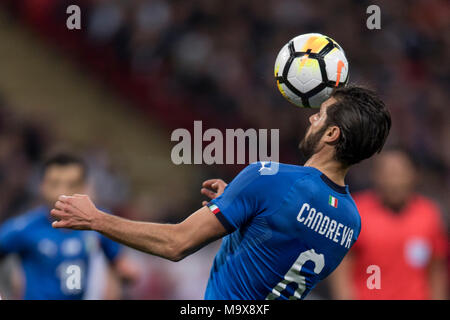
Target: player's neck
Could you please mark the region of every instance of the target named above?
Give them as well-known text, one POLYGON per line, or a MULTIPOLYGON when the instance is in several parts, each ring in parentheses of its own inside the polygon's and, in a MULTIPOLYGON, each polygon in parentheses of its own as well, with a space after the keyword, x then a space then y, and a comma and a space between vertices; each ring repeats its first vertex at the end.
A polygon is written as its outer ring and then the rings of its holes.
POLYGON ((314 154, 312 157, 307 160, 304 166, 313 167, 317 169, 327 176, 330 180, 339 185, 345 186, 345 177, 348 171, 349 167, 343 167, 342 164, 335 160, 328 158, 323 157, 318 154, 314 154))

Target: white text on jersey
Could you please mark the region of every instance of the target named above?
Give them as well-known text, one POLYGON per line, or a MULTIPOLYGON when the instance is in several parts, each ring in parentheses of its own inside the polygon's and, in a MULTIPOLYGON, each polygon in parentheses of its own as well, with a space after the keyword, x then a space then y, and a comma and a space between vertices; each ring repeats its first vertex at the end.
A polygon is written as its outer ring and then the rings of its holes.
POLYGON ((297 217, 297 221, 304 224, 305 226, 318 233, 348 249, 351 247, 352 238, 353 236, 354 230, 349 227, 330 218, 326 215, 312 207, 308 203, 304 203, 301 208, 297 217))

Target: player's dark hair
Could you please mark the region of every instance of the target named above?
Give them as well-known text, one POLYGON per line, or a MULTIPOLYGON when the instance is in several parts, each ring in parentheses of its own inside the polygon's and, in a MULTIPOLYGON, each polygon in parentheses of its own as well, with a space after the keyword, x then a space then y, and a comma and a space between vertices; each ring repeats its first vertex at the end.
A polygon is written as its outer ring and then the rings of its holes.
POLYGON ((377 95, 374 91, 358 86, 348 86, 335 89, 331 95, 338 101, 327 109, 327 120, 326 127, 334 125, 339 127, 341 134, 335 146, 335 158, 345 166, 350 166, 370 157, 377 152, 381 151, 389 133, 391 125, 391 116, 383 101, 377 95))
POLYGON ((60 152, 51 155, 43 162, 41 170, 41 176, 43 177, 48 169, 53 166, 64 166, 77 165, 81 167, 82 171, 82 179, 85 180, 87 176, 87 166, 85 162, 82 158, 70 153, 64 152, 60 152))

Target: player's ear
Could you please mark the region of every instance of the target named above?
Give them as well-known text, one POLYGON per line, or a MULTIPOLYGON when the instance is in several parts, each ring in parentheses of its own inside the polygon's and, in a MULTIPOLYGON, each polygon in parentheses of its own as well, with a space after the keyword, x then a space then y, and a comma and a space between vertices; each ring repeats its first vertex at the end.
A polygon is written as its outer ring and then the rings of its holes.
POLYGON ((326 131, 324 135, 325 142, 330 143, 332 144, 337 142, 341 134, 340 128, 337 126, 330 126, 326 131))

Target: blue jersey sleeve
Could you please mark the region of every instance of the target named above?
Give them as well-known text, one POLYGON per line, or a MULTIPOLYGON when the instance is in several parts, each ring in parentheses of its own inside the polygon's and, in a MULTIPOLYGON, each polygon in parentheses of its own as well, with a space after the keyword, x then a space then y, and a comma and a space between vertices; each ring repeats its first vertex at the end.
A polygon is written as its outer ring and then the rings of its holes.
POLYGON ((100 235, 100 244, 103 251, 107 259, 111 262, 115 260, 119 254, 121 250, 121 248, 120 244, 102 235, 100 235))
POLYGON ((231 232, 245 224, 263 210, 263 204, 268 189, 267 182, 271 180, 265 176, 260 174, 261 164, 258 162, 249 165, 237 175, 225 189, 223 194, 217 198, 209 202, 208 206, 228 231, 231 232))
POLYGON ((14 218, 5 222, 0 228, 0 256, 9 254, 14 253, 18 253, 22 252, 25 248, 25 238, 23 234, 24 227, 22 219, 18 218, 14 218))

